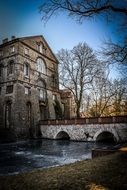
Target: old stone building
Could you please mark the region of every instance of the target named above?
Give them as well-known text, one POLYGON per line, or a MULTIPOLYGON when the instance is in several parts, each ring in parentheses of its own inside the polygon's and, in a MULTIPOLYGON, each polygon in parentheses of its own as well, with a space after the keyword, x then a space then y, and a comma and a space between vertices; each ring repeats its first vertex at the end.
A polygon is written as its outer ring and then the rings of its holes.
POLYGON ((38 126, 39 120, 60 118, 61 116, 58 117, 57 106, 53 106, 56 104, 56 99, 60 108, 61 102, 59 87, 58 72, 58 62, 56 58, 43 36, 35 36, 19 38, 15 38, 14 35, 11 40, 5 39, 0 46, 0 129, 3 130, 9 131, 14 134, 16 138, 33 137, 37 137, 39 133, 39 129, 38 126))

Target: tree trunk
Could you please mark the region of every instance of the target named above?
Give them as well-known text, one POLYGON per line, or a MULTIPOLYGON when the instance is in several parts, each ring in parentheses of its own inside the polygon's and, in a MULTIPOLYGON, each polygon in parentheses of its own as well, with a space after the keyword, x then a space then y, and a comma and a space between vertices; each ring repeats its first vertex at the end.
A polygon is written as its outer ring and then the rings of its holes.
POLYGON ((80 118, 80 105, 77 105, 76 113, 76 117, 79 118, 80 118))

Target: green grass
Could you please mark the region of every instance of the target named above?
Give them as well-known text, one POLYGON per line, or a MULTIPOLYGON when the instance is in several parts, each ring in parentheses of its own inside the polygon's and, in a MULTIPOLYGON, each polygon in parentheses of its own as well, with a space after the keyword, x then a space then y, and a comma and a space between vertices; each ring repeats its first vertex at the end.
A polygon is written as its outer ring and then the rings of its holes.
POLYGON ((105 190, 109 189, 112 190, 127 190, 127 153, 116 153, 111 155, 90 160, 77 162, 76 163, 63 166, 59 167, 52 168, 39 170, 33 170, 32 172, 10 176, 4 177, 0 177, 0 190, 44 190, 48 189, 53 190, 59 189, 60 190, 105 190))

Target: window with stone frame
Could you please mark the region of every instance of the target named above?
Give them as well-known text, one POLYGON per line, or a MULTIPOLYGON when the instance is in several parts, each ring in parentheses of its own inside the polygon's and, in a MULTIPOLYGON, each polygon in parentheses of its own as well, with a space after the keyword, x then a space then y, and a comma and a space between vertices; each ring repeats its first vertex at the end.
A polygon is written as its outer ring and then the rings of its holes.
POLYGON ((13 85, 8 85, 6 88, 6 94, 14 93, 13 92, 13 85))
POLYGON ((14 73, 14 61, 12 60, 8 63, 7 68, 7 74, 9 75, 14 73))
POLYGON ((29 56, 29 50, 30 49, 26 48, 24 50, 25 55, 29 56))
POLYGON ((57 99, 57 95, 55 94, 53 94, 53 101, 56 101, 57 99))
POLYGON ((30 87, 25 87, 25 93, 26 95, 30 95, 31 94, 30 87))
POLYGON ((46 48, 42 42, 37 42, 37 50, 41 53, 45 54, 46 52, 46 48))
POLYGON ((39 88, 38 90, 39 92, 39 94, 40 100, 41 98, 44 102, 46 99, 46 93, 45 89, 39 88))
POLYGON ((43 44, 41 42, 37 42, 37 50, 41 53, 43 53, 43 44))
POLYGON ((37 71, 42 73, 45 74, 46 74, 46 65, 43 59, 39 57, 37 60, 37 71))
POLYGON ((57 78, 55 74, 52 74, 51 77, 51 83, 52 87, 56 87, 58 83, 57 80, 57 78))
POLYGON ((27 77, 29 77, 29 70, 30 72, 29 64, 28 63, 24 63, 24 75, 27 77))
POLYGON ((38 83, 38 87, 39 97, 41 100, 45 102, 47 98, 46 85, 44 81, 40 80, 38 83))
POLYGON ((15 51, 15 46, 11 46, 10 49, 10 53, 14 53, 15 51))

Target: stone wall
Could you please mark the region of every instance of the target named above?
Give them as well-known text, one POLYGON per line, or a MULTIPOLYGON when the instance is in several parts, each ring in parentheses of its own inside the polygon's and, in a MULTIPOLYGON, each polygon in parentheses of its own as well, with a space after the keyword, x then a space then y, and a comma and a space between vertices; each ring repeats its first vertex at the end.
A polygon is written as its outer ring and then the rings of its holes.
POLYGON ((0 58, 0 66, 2 66, 2 70, 0 78, 0 86, 1 90, 0 95, 0 129, 5 129, 14 133, 16 138, 20 138, 37 137, 39 132, 39 128, 38 126, 40 119, 55 119, 55 112, 53 104, 54 104, 53 95, 55 94, 58 100, 60 101, 59 85, 58 76, 58 62, 55 57, 50 48, 42 36, 38 36, 34 37, 29 37, 17 39, 12 40, 0 45, 0 51, 2 51, 2 55, 0 58), (44 61, 46 69, 46 73, 37 70, 37 59, 40 58, 44 61), (40 53, 37 48, 37 43, 43 43, 45 50, 45 52, 40 53), (12 74, 8 73, 8 67, 10 60, 14 62, 12 74), (29 72, 27 77, 24 73, 24 64, 27 63, 29 67, 29 72), (45 101, 39 94, 40 88, 41 90, 45 89, 46 96, 45 101), (13 85, 13 90, 11 93, 7 93, 7 86, 13 85), (40 81, 44 83, 45 87, 41 87, 40 81), (24 93, 26 88, 29 90, 28 94, 24 93), (14 47, 14 52, 10 52, 12 47, 14 47), (28 50, 28 54, 24 53, 26 48, 28 50), (10 104, 10 109, 7 105, 8 101, 10 104), (56 78, 53 81, 53 75, 56 78), (41 111, 39 110, 41 106, 41 111))
POLYGON ((127 124, 125 123, 115 123, 113 124, 75 124, 67 125, 69 124, 63 125, 56 125, 58 124, 53 125, 49 124, 50 125, 45 125, 41 124, 40 128, 41 130, 42 138, 57 139, 57 135, 60 133, 64 132, 67 133, 70 138, 70 140, 87 141, 96 141, 99 135, 102 135, 103 138, 103 134, 107 132, 108 135, 108 133, 113 135, 114 141, 119 142, 127 141, 127 124))

